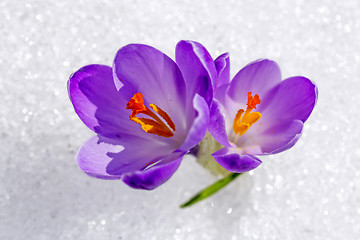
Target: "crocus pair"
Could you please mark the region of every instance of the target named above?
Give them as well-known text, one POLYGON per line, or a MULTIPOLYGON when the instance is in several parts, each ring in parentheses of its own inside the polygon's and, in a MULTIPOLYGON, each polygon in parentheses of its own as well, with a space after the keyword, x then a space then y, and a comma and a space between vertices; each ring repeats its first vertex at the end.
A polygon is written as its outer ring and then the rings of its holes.
POLYGON ((216 161, 227 170, 233 172, 245 172, 257 167, 262 162, 253 155, 271 154, 283 151, 294 145, 300 136, 303 124, 310 114, 316 101, 317 91, 315 85, 305 77, 294 77, 281 81, 280 71, 276 63, 268 60, 260 60, 252 63, 240 71, 230 83, 230 68, 228 54, 223 54, 214 61, 208 52, 201 44, 191 41, 180 41, 176 47, 176 63, 161 52, 149 46, 137 44, 130 44, 120 49, 117 53, 112 67, 101 65, 91 65, 83 67, 72 75, 68 82, 68 91, 75 110, 82 121, 98 135, 85 142, 76 156, 79 167, 90 176, 105 179, 121 179, 130 187, 149 190, 154 189, 168 180, 178 168, 184 155, 201 141, 208 130, 217 141, 225 147, 212 154, 216 161))

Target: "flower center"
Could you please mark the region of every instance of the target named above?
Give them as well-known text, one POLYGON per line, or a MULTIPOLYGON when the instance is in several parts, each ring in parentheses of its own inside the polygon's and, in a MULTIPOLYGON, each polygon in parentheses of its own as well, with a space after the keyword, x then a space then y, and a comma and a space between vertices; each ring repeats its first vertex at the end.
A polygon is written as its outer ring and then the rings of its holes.
POLYGON ((248 95, 247 108, 245 112, 243 109, 238 110, 234 120, 233 127, 235 134, 243 135, 251 126, 261 118, 261 113, 257 112, 250 112, 254 109, 256 109, 256 105, 261 103, 261 101, 257 93, 253 98, 252 96, 252 92, 248 92, 248 95))
POLYGON ((159 107, 154 104, 150 104, 152 111, 144 105, 143 95, 139 92, 134 94, 134 95, 127 104, 126 109, 131 109, 132 111, 131 115, 129 116, 130 120, 134 121, 136 123, 140 124, 143 130, 148 133, 154 134, 165 137, 170 137, 174 136, 173 130, 175 132, 175 125, 172 120, 166 112, 159 107), (153 119, 137 117, 136 115, 141 113, 148 116, 153 119), (158 117, 153 111, 163 118, 163 120, 158 117))

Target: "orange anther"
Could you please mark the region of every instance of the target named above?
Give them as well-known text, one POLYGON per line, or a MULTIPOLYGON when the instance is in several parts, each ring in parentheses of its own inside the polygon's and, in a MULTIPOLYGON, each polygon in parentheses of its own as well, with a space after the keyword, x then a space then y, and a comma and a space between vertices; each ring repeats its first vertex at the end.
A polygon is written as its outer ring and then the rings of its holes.
POLYGON ((254 109, 255 108, 256 110, 256 105, 261 103, 261 101, 258 94, 254 94, 256 95, 253 97, 252 96, 252 92, 248 92, 248 100, 247 104, 250 108, 254 109))
POLYGON ((127 103, 127 105, 126 109, 132 109, 133 113, 132 111, 131 117, 133 117, 140 113, 146 112, 147 109, 144 104, 143 95, 139 92, 140 93, 135 93, 131 100, 127 103))

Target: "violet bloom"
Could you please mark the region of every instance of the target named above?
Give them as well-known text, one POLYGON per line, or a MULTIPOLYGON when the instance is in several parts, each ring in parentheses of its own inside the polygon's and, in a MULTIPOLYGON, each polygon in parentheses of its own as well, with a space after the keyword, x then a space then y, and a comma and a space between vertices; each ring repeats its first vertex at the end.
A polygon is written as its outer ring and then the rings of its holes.
POLYGON ((299 76, 288 78, 282 81, 279 66, 272 60, 258 60, 251 63, 238 72, 231 82, 229 75, 229 59, 228 54, 223 54, 214 61, 218 72, 218 78, 213 82, 214 88, 214 100, 210 110, 209 133, 224 147, 211 155, 222 167, 231 172, 246 172, 259 166, 261 162, 255 155, 265 155, 279 153, 292 147, 299 140, 305 122, 311 113, 317 100, 317 87, 309 79, 299 76))
POLYGON ((189 41, 180 41, 176 48, 176 63, 163 53, 149 46, 137 44, 130 44, 120 49, 115 56, 113 67, 101 65, 91 65, 83 67, 72 75, 68 82, 68 90, 71 101, 77 114, 84 123, 97 134, 85 143, 80 149, 76 157, 79 167, 90 176, 103 179, 122 179, 125 183, 134 188, 151 190, 166 182, 178 168, 183 156, 202 139, 206 132, 209 120, 209 105, 212 100, 211 78, 216 76, 216 69, 204 67, 204 63, 212 61, 210 55, 200 44, 189 41))

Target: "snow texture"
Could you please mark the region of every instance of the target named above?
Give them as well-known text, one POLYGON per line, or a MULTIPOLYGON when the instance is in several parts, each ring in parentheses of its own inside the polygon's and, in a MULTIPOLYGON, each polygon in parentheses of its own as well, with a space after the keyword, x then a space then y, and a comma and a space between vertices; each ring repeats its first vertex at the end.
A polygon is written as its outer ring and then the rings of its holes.
POLYGON ((137 0, 89 1, 81 0, 47 1, 1 0, 0 5, 0 137, 0 240, 50 240, 55 239, 100 240, 225 239, 237 240, 264 239, 338 239, 354 240, 360 237, 360 134, 359 113, 360 93, 360 2, 356 0, 341 1, 265 0, 193 1, 137 0), (187 209, 178 206, 198 191, 217 179, 199 165, 193 157, 187 156, 173 178, 158 189, 149 192, 130 189, 120 181, 107 181, 90 178, 77 168, 74 158, 81 144, 93 135, 75 114, 67 95, 66 82, 70 74, 85 65, 95 63, 111 65, 117 49, 129 43, 142 43, 154 46, 173 58, 175 45, 181 39, 196 40, 205 45, 214 58, 224 52, 230 51, 232 75, 249 62, 259 58, 269 58, 279 62, 284 77, 303 75, 313 80, 320 87, 318 104, 306 125, 301 140, 289 151, 269 157, 262 157, 263 164, 257 169, 241 177, 213 197, 187 209))

